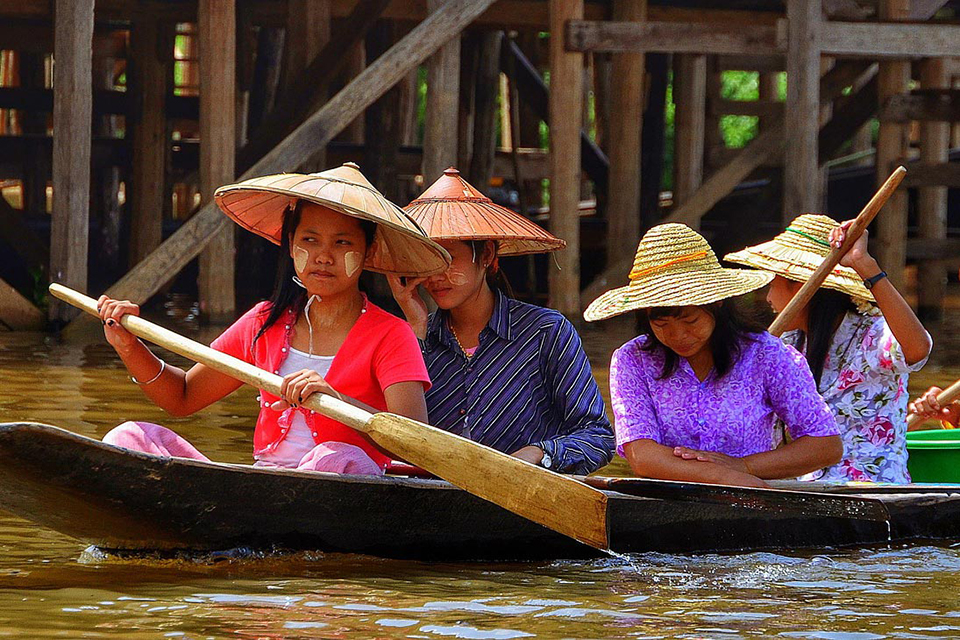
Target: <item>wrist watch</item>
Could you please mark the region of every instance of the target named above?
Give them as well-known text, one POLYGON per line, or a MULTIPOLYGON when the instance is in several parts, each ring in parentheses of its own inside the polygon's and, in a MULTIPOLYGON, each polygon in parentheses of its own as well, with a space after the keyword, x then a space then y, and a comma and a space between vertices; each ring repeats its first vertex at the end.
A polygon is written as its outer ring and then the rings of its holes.
POLYGON ((547 469, 551 469, 553 462, 551 456, 547 453, 545 451, 540 461, 540 465, 547 469))
POLYGON ((863 282, 864 287, 869 290, 873 288, 875 284, 887 276, 886 271, 881 271, 881 272, 869 278, 864 279, 863 282))

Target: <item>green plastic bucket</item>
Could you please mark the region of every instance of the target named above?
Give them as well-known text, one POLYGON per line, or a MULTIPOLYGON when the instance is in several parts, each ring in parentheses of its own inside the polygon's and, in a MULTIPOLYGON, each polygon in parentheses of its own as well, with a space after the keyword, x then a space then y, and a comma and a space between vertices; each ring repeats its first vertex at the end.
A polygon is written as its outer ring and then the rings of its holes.
POLYGON ((907 432, 907 447, 909 454, 908 469, 914 482, 941 483, 960 483, 960 429, 939 429, 907 432))

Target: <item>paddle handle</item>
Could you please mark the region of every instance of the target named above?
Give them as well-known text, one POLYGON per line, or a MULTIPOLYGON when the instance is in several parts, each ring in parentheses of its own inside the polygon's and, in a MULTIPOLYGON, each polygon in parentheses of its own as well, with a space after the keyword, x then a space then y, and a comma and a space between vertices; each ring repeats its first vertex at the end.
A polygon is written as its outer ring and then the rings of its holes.
POLYGON ((848 230, 840 248, 832 248, 820 265, 769 327, 768 332, 778 337, 792 324, 796 317, 808 303, 827 277, 839 263, 841 259, 863 233, 902 181, 906 174, 906 169, 902 166, 898 166, 862 210, 848 230))
MULTIPOLYGON (((279 396, 283 378, 239 359, 174 333, 138 316, 124 315, 120 321, 121 325, 133 334, 189 359, 207 366, 247 384, 279 396)), ((369 412, 327 394, 315 393, 303 402, 303 406, 365 433, 370 430, 368 422, 372 416, 369 412)), ((94 316, 99 317, 95 300, 85 295, 60 284, 54 283, 48 287, 52 295, 94 316)))
MULTIPOLYGON (((942 406, 952 402, 960 397, 960 380, 958 380, 949 387, 941 391, 937 396, 938 403, 942 406)), ((928 419, 915 414, 910 414, 907 418, 907 424, 908 430, 928 419)))

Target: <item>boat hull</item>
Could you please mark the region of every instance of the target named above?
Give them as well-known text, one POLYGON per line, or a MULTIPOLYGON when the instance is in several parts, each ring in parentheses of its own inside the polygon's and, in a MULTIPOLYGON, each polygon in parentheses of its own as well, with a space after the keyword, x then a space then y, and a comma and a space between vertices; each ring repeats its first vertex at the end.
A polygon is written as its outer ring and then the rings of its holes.
MULTIPOLYGON (((373 477, 256 469, 252 467, 160 457, 125 450, 51 426, 28 423, 0 424, 0 508, 100 548, 137 551, 218 550, 240 547, 358 553, 387 557, 445 560, 526 560, 592 557, 599 552, 438 480, 389 477, 373 477)), ((960 538, 960 489, 955 493, 945 488, 901 494, 879 493, 892 514, 889 533, 886 523, 838 518, 806 518, 795 514, 722 505, 651 499, 608 493, 608 525, 612 550, 625 553, 653 551, 686 553, 863 545, 895 540, 960 538)))

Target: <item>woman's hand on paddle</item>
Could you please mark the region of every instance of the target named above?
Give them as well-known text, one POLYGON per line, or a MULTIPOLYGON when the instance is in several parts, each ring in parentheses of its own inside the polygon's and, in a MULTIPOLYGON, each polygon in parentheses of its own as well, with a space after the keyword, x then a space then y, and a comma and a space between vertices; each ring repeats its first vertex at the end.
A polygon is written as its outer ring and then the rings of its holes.
POLYGON ((960 403, 955 402, 942 407, 936 397, 942 392, 941 388, 934 386, 929 389, 922 395, 914 401, 909 404, 909 412, 926 419, 936 419, 944 421, 954 425, 960 424, 960 403))
MULTIPOLYGON (((871 277, 879 271, 878 263, 868 252, 868 231, 864 230, 862 234, 840 260, 839 265, 852 268, 863 277, 871 277)), ((832 248, 838 248, 843 244, 847 233, 854 220, 848 220, 833 229, 830 233, 829 240, 832 248)))
POLYGON ((408 277, 403 279, 399 276, 393 275, 387 275, 387 279, 393 295, 403 312, 406 319, 419 339, 424 340, 426 335, 428 313, 426 305, 416 289, 427 278, 416 278, 408 277))
POLYGON ((115 300, 103 295, 98 299, 97 309, 104 327, 104 333, 107 340, 118 352, 128 351, 139 342, 138 338, 124 328, 120 323, 120 319, 125 315, 139 316, 140 312, 139 306, 126 300, 115 300))
POLYGON ((314 393, 324 393, 340 399, 340 395, 318 372, 308 369, 304 369, 284 376, 280 391, 281 399, 273 403, 270 408, 277 411, 283 411, 291 407, 298 407, 314 393))
POLYGON ((685 447, 674 447, 673 453, 677 457, 687 460, 695 460, 705 462, 709 462, 743 473, 750 475, 754 475, 751 471, 746 463, 743 459, 716 452, 697 450, 685 447))

